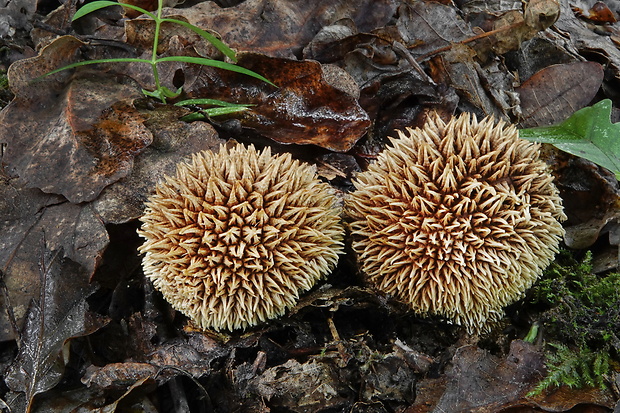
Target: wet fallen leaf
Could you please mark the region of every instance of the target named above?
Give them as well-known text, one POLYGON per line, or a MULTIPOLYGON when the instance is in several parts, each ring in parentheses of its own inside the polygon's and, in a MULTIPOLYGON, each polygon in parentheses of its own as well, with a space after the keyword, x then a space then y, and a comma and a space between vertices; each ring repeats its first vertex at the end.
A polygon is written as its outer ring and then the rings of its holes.
MULTIPOLYGON (((101 219, 89 204, 75 205, 64 200, 61 196, 46 194, 37 189, 28 189, 18 186, 15 181, 0 177, 0 252, 0 268, 4 273, 4 282, 7 287, 13 310, 18 321, 23 320, 30 301, 39 295, 40 278, 39 273, 40 252, 39 248, 44 237, 49 248, 56 250, 62 249, 66 257, 81 265, 87 273, 86 278, 91 277, 108 243, 108 235, 101 219)), ((4 309, 7 304, 0 297, 0 342, 14 337, 4 309)))
POLYGON ((100 407, 106 405, 106 398, 102 391, 80 387, 76 389, 65 389, 60 391, 55 388, 38 396, 36 404, 36 413, 91 413, 100 407))
POLYGON ((476 34, 471 28, 458 14, 456 8, 431 1, 420 1, 409 4, 405 3, 399 7, 396 26, 407 47, 416 55, 423 55, 454 44, 471 37, 476 34))
POLYGON ((566 233, 564 239, 565 244, 570 248, 577 249, 585 249, 590 247, 607 231, 614 232, 613 226, 615 222, 620 222, 620 213, 618 207, 620 203, 620 192, 615 175, 610 171, 582 158, 572 156, 550 146, 544 149, 544 154, 553 153, 552 162, 555 177, 555 182, 563 199, 564 209, 568 219, 565 223, 566 233))
MULTIPOLYGON (((243 112, 231 116, 239 120, 242 126, 280 143, 311 144, 337 152, 347 152, 363 136, 370 124, 370 119, 354 97, 341 90, 342 86, 335 87, 326 81, 323 68, 318 62, 273 58, 256 54, 241 54, 239 58, 239 65, 269 77, 276 84, 277 88, 253 78, 233 72, 216 69, 203 69, 201 77, 197 78, 195 83, 184 87, 190 97, 197 98, 208 96, 217 99, 256 105, 243 112)), ((339 68, 342 82, 347 82, 350 77, 339 68)), ((329 73, 333 80, 335 72, 329 73)))
MULTIPOLYGON (((149 384, 150 377, 145 377, 136 381, 118 398, 113 402, 102 407, 92 410, 93 413, 112 413, 116 412, 118 407, 120 403, 132 393, 136 392, 138 389, 149 384)), ((139 404, 143 407, 139 411, 147 411, 144 405, 139 404)), ((149 407, 152 405, 149 401, 148 405, 149 407)))
POLYGON ((195 378, 199 378, 210 373, 212 363, 214 359, 228 355, 231 348, 220 343, 201 332, 191 333, 183 338, 174 339, 158 345, 152 343, 159 340, 155 324, 145 319, 138 313, 130 317, 127 327, 128 336, 124 338, 116 336, 105 337, 110 340, 123 342, 116 345, 123 347, 124 355, 127 359, 123 362, 111 363, 104 366, 90 366, 82 378, 82 382, 90 387, 98 387, 102 389, 124 389, 139 380, 150 378, 161 383, 179 375, 184 375, 195 378))
POLYGON ((456 90, 461 99, 459 103, 461 110, 473 112, 483 116, 491 115, 497 118, 509 119, 515 103, 510 78, 505 76, 506 70, 500 63, 482 64, 479 56, 482 52, 476 43, 468 43, 477 34, 452 7, 433 2, 417 2, 410 6, 401 5, 397 26, 405 44, 412 54, 422 59, 434 56, 429 62, 431 78, 439 85, 448 85, 456 90), (501 80, 496 74, 501 72, 501 80))
POLYGON ((109 363, 102 367, 90 366, 81 381, 89 387, 93 387, 107 390, 114 389, 116 390, 129 388, 136 383, 142 382, 155 376, 160 371, 158 367, 150 363, 128 362, 122 363, 109 363))
POLYGON ((201 2, 190 8, 178 10, 178 13, 186 17, 189 22, 200 27, 211 29, 221 34, 224 41, 231 47, 240 51, 250 51, 271 56, 292 57, 300 55, 301 50, 315 35, 321 28, 344 18, 350 18, 361 31, 368 31, 382 26, 389 21, 396 7, 396 2, 392 0, 366 0, 362 1, 340 0, 322 0, 311 2, 291 2, 280 0, 247 0, 234 7, 228 8, 220 8, 213 2, 201 2))
POLYGON ((605 413, 614 408, 616 401, 610 390, 604 390, 597 388, 592 388, 572 389, 565 386, 558 389, 552 389, 537 396, 528 399, 524 406, 535 406, 545 412, 572 412, 574 408, 579 408, 578 412, 597 413, 605 413))
MULTIPOLYGON (((509 114, 501 111, 489 92, 491 82, 487 80, 485 71, 475 58, 477 52, 468 46, 461 44, 455 44, 446 52, 432 59, 430 63, 434 80, 438 83, 449 83, 461 98, 459 103, 461 110, 475 113, 479 116, 492 116, 496 118, 509 119, 509 114)), ((509 97, 503 96, 505 110, 509 110, 511 106, 508 102, 509 97)), ((510 93, 510 85, 504 93, 510 93)))
POLYGON ((204 122, 187 123, 178 119, 190 112, 182 108, 171 106, 164 106, 151 110, 140 110, 141 115, 145 120, 144 124, 153 136, 153 142, 140 154, 135 158, 133 167, 130 174, 105 188, 97 199, 91 204, 105 223, 120 224, 137 218, 143 214, 145 200, 154 192, 155 185, 166 175, 171 175, 175 173, 176 164, 193 153, 203 150, 217 150, 222 141, 212 126, 204 122))
POLYGON ((103 317, 95 316, 87 311, 88 306, 85 300, 96 289, 88 283, 88 272, 78 264, 63 256, 62 252, 41 251, 42 255, 40 267, 41 286, 39 299, 31 304, 19 339, 20 345, 19 353, 5 375, 5 383, 13 392, 23 392, 25 397, 25 412, 31 411, 35 396, 54 387, 62 378, 66 361, 61 356, 62 347, 72 338, 90 334, 103 326, 108 321, 103 317))
POLYGON ((578 16, 596 23, 614 23, 617 21, 616 17, 613 12, 605 3, 601 1, 597 1, 588 10, 582 9, 576 6, 580 5, 584 2, 575 2, 578 5, 572 4, 572 9, 575 13, 578 16))
POLYGON ((603 69, 601 65, 595 62, 577 62, 567 64, 551 65, 533 75, 516 90, 519 94, 522 114, 519 126, 523 128, 552 125, 563 121, 578 110, 589 104, 597 93, 603 81, 603 69))
POLYGON ((39 82, 33 82, 34 78, 75 60, 75 53, 83 43, 72 37, 66 36, 58 39, 42 50, 39 56, 14 63, 9 69, 8 74, 12 90, 17 97, 0 112, 0 136, 6 146, 3 158, 4 168, 9 176, 17 177, 29 186, 39 188, 45 192, 61 194, 74 203, 89 201, 97 197, 104 187, 130 173, 133 163, 133 157, 151 143, 152 136, 143 124, 143 120, 130 103, 141 95, 140 88, 131 82, 119 83, 115 77, 87 69, 79 70, 74 77, 64 72, 39 82))
POLYGON ((516 339, 511 343, 510 352, 505 358, 499 358, 490 354, 486 351, 475 346, 465 346, 458 349, 452 360, 452 368, 447 373, 448 381, 445 391, 433 411, 483 413, 496 413, 506 407, 511 406, 518 400, 526 395, 531 388, 537 383, 544 371, 544 358, 542 353, 536 350, 535 346, 516 339))

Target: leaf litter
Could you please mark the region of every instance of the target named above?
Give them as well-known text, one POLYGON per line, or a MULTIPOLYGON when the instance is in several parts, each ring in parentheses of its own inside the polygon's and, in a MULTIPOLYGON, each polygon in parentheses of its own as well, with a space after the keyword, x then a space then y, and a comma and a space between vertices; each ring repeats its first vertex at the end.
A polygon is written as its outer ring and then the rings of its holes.
MULTIPOLYGON (((350 190, 350 179, 380 152, 395 128, 421 125, 432 110, 446 117, 464 110, 535 128, 560 123, 577 110, 605 97, 613 99, 619 65, 613 3, 606 10, 593 2, 553 0, 470 2, 327 1, 289 3, 277 0, 248 0, 226 7, 209 1, 166 9, 165 16, 183 19, 211 31, 239 52, 239 64, 269 77, 277 88, 231 72, 180 62, 161 63, 162 78, 171 91, 182 87, 184 98, 210 98, 255 105, 243 112, 191 123, 183 121, 188 114, 202 114, 204 107, 178 108, 144 99, 140 89, 153 89, 153 77, 143 65, 99 65, 55 74, 32 83, 34 77, 78 60, 148 56, 153 23, 136 16, 121 21, 123 9, 103 10, 70 26, 75 5, 49 6, 50 15, 28 35, 29 22, 20 20, 0 37, 12 47, 11 38, 17 32, 29 40, 39 56, 15 61, 8 73, 14 100, 0 112, 0 219, 0 267, 5 287, 1 303, 0 341, 21 340, 22 345, 7 365, 1 398, 13 405, 44 412, 55 399, 68 410, 121 411, 131 407, 152 411, 173 411, 172 403, 193 411, 268 411, 317 412, 338 411, 467 412, 575 411, 576 405, 592 411, 611 411, 618 403, 618 384, 605 390, 545 392, 534 399, 525 396, 544 373, 542 347, 514 340, 525 336, 530 322, 518 309, 510 310, 506 328, 478 341, 437 320, 415 318, 407 310, 361 285, 353 264, 346 259, 324 285, 307 295, 287 317, 242 333, 214 335, 192 330, 184 318, 167 307, 144 279, 137 265, 135 222, 155 183, 174 170, 176 162, 199 150, 216 148, 227 138, 267 145, 318 165, 320 174, 339 190, 350 190), (23 334, 15 336, 9 314, 13 314, 23 334), (95 294, 87 284, 94 279, 103 285, 95 294), (43 238, 51 251, 36 248, 43 238), (75 291, 59 300, 58 291, 75 291), (49 271, 39 271, 42 258, 49 271), (58 358, 61 349, 69 358, 58 358)), ((611 173, 585 160, 546 148, 569 214, 567 244, 579 249, 601 244, 601 255, 617 255, 604 269, 617 269, 618 234, 617 182, 611 173)), ((224 57, 187 29, 164 25, 159 56, 224 57)), ((618 372, 608 381, 620 383, 618 372)))

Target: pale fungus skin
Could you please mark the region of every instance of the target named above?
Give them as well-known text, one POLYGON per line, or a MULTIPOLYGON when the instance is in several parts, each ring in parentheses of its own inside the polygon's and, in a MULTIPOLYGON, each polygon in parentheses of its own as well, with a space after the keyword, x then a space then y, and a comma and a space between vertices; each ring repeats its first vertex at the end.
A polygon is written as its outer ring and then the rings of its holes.
POLYGON ((333 189, 318 179, 314 167, 292 159, 290 154, 272 156, 269 148, 259 152, 252 146, 237 145, 231 149, 221 146, 219 152, 205 151, 193 155, 191 161, 178 164, 175 176, 167 176, 156 188, 156 193, 148 200, 139 233, 146 241, 139 249, 143 254, 144 273, 175 309, 188 316, 198 328, 230 331, 249 327, 282 315, 297 302, 300 294, 308 290, 334 269, 343 250, 343 227, 340 216, 342 209, 333 189))
POLYGON ((357 175, 354 184, 356 188, 345 201, 345 212, 350 218, 353 248, 357 255, 360 268, 370 284, 410 306, 416 313, 438 315, 464 327, 472 334, 488 331, 490 324, 502 318, 504 307, 518 300, 553 259, 564 234, 560 221, 565 219, 561 199, 546 165, 539 157, 539 145, 520 139, 516 128, 489 118, 478 121, 474 115, 462 114, 446 123, 437 116, 431 116, 424 127, 398 132, 398 136, 367 170, 357 175))

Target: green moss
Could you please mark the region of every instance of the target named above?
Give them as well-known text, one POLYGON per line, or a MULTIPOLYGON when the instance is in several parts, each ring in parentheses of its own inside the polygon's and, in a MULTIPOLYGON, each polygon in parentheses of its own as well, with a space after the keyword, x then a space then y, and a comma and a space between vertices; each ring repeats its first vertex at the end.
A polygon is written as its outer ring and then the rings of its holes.
POLYGON ((549 344, 547 355, 548 376, 536 387, 537 393, 550 386, 567 385, 571 387, 604 387, 604 375, 610 371, 610 362, 620 354, 620 340, 618 336, 620 329, 620 274, 616 273, 602 275, 592 274, 592 256, 589 252, 578 262, 569 251, 562 251, 537 284, 532 290, 532 303, 541 308, 542 312, 539 319, 545 339, 549 344))
POLYGON ((563 344, 555 343, 550 343, 551 350, 547 352, 547 365, 548 375, 528 394, 531 396, 538 394, 550 387, 559 387, 563 385, 573 388, 592 387, 606 388, 605 377, 610 371, 610 356, 608 351, 593 352, 591 349, 584 347, 575 349, 563 344))

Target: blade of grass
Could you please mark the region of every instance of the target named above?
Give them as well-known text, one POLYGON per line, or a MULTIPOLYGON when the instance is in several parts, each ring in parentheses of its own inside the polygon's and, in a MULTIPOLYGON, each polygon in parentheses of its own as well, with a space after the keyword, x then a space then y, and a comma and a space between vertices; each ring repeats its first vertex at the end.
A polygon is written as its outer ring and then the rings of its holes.
POLYGON ((176 106, 193 105, 210 105, 224 107, 239 107, 243 106, 244 107, 254 106, 256 105, 238 104, 214 99, 202 98, 198 98, 194 99, 189 99, 185 100, 175 103, 176 106))
POLYGON ((147 15, 153 19, 155 19, 155 15, 144 9, 133 5, 111 1, 106 0, 102 0, 86 4, 78 10, 73 16, 72 21, 74 21, 88 14, 103 8, 113 6, 121 6, 125 7, 130 8, 139 12, 147 15))
POLYGON ((107 63, 128 62, 139 62, 144 63, 151 64, 150 60, 135 58, 117 58, 113 59, 102 59, 78 62, 67 65, 49 72, 39 77, 48 76, 59 72, 65 70, 71 69, 76 67, 88 65, 93 64, 107 63))
POLYGON ((205 58, 186 56, 171 56, 157 59, 156 63, 162 62, 173 61, 192 63, 219 68, 244 74, 261 80, 273 86, 277 86, 275 84, 259 74, 248 69, 225 62, 205 58))
POLYGON ((235 52, 226 45, 219 39, 213 35, 187 22, 175 19, 165 18, 161 20, 164 22, 168 22, 177 24, 187 28, 193 31, 208 41, 212 44, 221 52, 235 62, 237 61, 236 57, 235 52))
POLYGON ((209 116, 217 116, 234 113, 241 112, 249 109, 247 108, 249 107, 220 107, 218 108, 212 108, 204 110, 205 113, 209 116))
POLYGON ((214 108, 203 110, 205 111, 191 113, 180 118, 180 120, 187 122, 202 120, 206 119, 207 117, 211 117, 240 112, 244 111, 248 109, 247 107, 238 107, 234 108, 228 107, 222 107, 220 108, 214 108))

